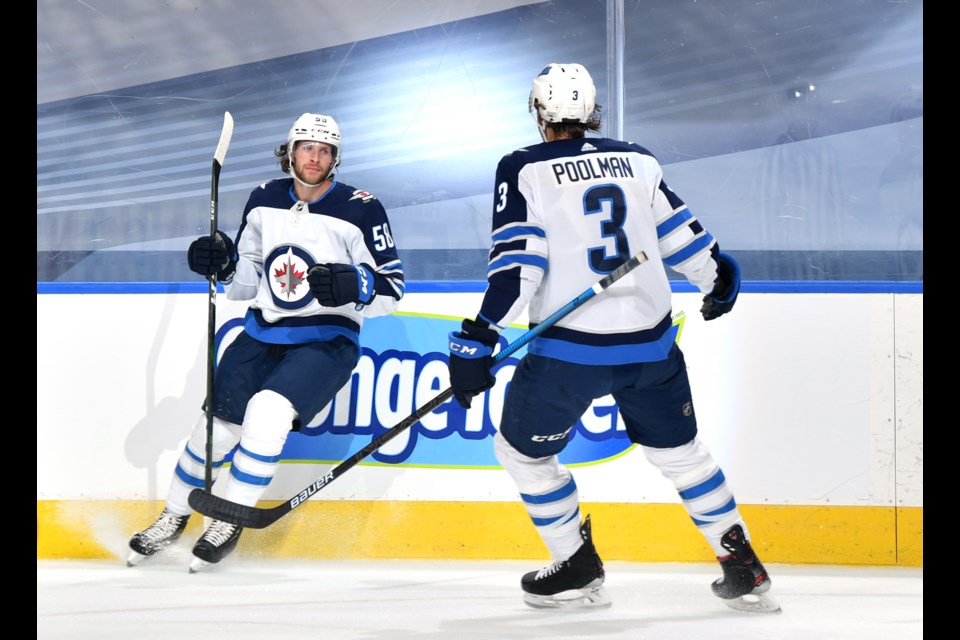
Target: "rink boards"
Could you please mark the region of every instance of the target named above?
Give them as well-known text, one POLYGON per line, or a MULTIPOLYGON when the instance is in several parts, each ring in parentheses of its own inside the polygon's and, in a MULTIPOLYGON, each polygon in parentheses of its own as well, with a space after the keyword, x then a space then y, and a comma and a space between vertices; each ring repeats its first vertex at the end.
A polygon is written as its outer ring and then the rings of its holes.
MULTIPOLYGON (((744 292, 732 315, 708 324, 699 319, 699 294, 675 293, 675 316, 693 387, 700 432, 729 480, 757 545, 769 562, 922 566, 922 294, 788 294, 744 292)), ((38 294, 38 411, 38 558, 121 557, 128 534, 149 522, 159 512, 179 449, 198 416, 205 389, 206 296, 193 293, 118 294, 38 294)), ((510 369, 506 366, 483 404, 470 415, 445 406, 268 529, 244 533, 240 551, 271 557, 420 558, 543 558, 545 554, 506 474, 493 462, 490 441, 510 369)), ((477 310, 479 294, 411 293, 396 316, 367 322, 364 344, 368 346, 350 398, 335 404, 306 430, 315 434, 291 436, 287 458, 267 492, 267 500, 287 500, 444 386, 446 329, 477 310)), ((597 544, 606 559, 636 561, 705 561, 712 555, 680 506, 675 490, 624 438, 614 406, 598 401, 578 425, 570 460, 586 513, 592 513, 597 544)), ((220 295, 217 325, 227 327, 243 310, 220 295)))

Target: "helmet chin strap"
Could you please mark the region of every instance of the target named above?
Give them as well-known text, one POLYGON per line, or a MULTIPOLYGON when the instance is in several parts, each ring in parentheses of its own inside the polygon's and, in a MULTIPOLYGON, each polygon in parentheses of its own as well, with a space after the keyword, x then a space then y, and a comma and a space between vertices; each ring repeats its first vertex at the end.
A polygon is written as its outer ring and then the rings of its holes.
POLYGON ((550 140, 547 133, 548 123, 544 120, 541 117, 538 121, 538 129, 542 138, 543 142, 550 142, 550 140))
POLYGON ((308 188, 315 188, 321 185, 330 177, 333 172, 333 167, 318 183, 314 184, 308 183, 300 178, 291 157, 290 163, 291 169, 291 174, 295 181, 308 188))
POLYGON ((314 184, 308 183, 301 179, 293 172, 293 177, 297 182, 306 187, 311 188, 319 187, 327 179, 326 177, 319 182, 314 184))
POLYGON ((538 110, 537 114, 536 119, 537 126, 541 136, 543 142, 548 142, 546 131, 546 127, 547 123, 539 114, 539 105, 537 108, 538 110))

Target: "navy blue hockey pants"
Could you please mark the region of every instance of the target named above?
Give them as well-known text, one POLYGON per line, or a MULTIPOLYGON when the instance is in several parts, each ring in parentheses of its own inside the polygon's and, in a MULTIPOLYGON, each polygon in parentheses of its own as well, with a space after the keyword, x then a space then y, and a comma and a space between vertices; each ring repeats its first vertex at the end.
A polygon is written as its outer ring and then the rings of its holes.
POLYGON ((289 400, 298 414, 300 423, 306 424, 330 402, 338 391, 349 379, 358 360, 359 350, 354 342, 344 337, 337 337, 330 341, 301 344, 267 344, 254 339, 242 331, 225 350, 216 369, 214 395, 214 415, 233 424, 242 424, 247 404, 254 394, 263 390, 272 390, 289 400))
POLYGON ((697 425, 684 358, 679 346, 674 344, 667 358, 661 361, 616 365, 581 365, 530 354, 523 357, 517 367, 507 390, 500 427, 501 435, 524 455, 538 459, 557 454, 566 446, 572 428, 595 399, 611 394, 615 399, 631 442, 654 448, 671 448, 686 444, 697 435, 697 425))

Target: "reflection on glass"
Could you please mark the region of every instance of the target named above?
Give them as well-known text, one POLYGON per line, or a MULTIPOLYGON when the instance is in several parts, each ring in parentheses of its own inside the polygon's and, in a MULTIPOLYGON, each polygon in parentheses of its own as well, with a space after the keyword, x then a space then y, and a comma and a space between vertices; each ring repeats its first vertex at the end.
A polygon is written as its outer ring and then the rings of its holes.
MULTIPOLYGON (((206 229, 210 154, 225 109, 237 117, 237 132, 221 178, 220 209, 226 221, 241 210, 251 180, 265 180, 280 174, 269 158, 290 111, 333 113, 351 140, 341 168, 345 180, 368 187, 390 211, 410 281, 484 279, 492 201, 492 170, 501 154, 538 140, 525 108, 531 74, 550 61, 580 62, 594 70, 601 104, 610 105, 607 69, 607 4, 557 0, 523 5, 444 24, 439 4, 422 3, 423 23, 431 26, 159 81, 137 81, 137 66, 126 59, 114 61, 126 87, 75 96, 76 76, 38 61, 38 83, 46 95, 73 96, 37 104, 37 227, 38 281, 194 281, 182 258, 188 241, 206 229)), ((665 167, 667 181, 685 195, 690 207, 736 251, 748 280, 922 280, 922 0, 887 3, 859 0, 829 4, 771 0, 761 3, 679 3, 669 0, 624 4, 623 136, 650 149, 665 167)), ((177 41, 184 34, 138 30, 132 16, 122 26, 141 41, 177 41)), ((73 46, 102 46, 101 57, 112 55, 105 39, 86 38, 73 46)), ((65 47, 45 35, 44 24, 38 21, 38 46, 65 47)))

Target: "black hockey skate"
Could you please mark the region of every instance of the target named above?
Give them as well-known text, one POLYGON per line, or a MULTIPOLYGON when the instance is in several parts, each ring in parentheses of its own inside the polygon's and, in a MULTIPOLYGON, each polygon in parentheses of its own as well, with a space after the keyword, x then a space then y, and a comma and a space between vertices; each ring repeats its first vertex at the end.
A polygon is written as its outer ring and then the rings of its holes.
POLYGON ((609 607, 612 603, 603 586, 605 575, 603 564, 592 542, 590 518, 588 514, 581 527, 582 545, 569 559, 555 563, 538 571, 529 572, 522 577, 521 586, 524 593, 524 603, 535 608, 586 607, 609 607))
POLYGON ((189 573, 195 573, 207 565, 218 563, 235 549, 243 529, 237 525, 218 520, 213 520, 204 533, 194 546, 193 551, 194 559, 190 562, 189 573))
POLYGON ((127 560, 127 566, 132 567, 144 559, 155 554, 176 541, 180 537, 186 526, 190 516, 178 516, 170 513, 165 507, 160 516, 150 527, 133 535, 129 541, 130 553, 127 560))
POLYGON ((712 583, 712 589, 715 595, 722 599, 730 607, 739 610, 753 612, 777 612, 781 610, 779 604, 767 594, 772 584, 767 572, 747 540, 741 526, 737 524, 730 528, 721 538, 721 544, 730 555, 718 557, 724 576, 712 583))

